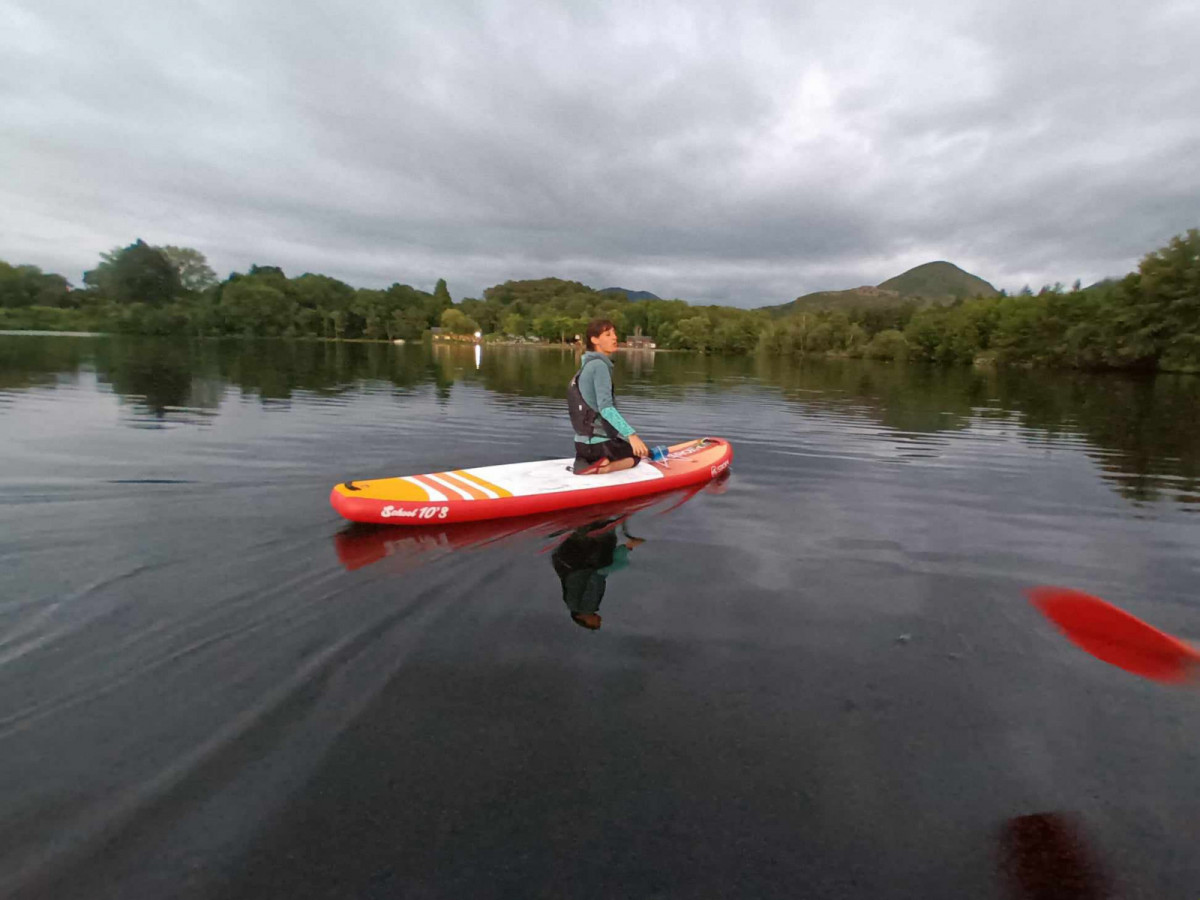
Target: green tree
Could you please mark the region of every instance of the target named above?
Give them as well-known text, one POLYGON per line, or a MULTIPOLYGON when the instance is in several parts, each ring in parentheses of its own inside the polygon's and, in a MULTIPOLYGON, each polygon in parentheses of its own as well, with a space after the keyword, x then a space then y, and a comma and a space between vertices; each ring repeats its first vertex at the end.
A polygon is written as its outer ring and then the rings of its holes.
POLYGON ((444 311, 441 317, 441 327, 446 331, 453 334, 472 334, 480 329, 477 323, 459 310, 452 308, 444 311))
POLYGON ((481 300, 473 298, 464 298, 458 307, 463 313, 477 322, 484 333, 493 333, 499 331, 501 321, 505 314, 505 307, 494 300, 481 300))
POLYGON ((326 311, 348 308, 355 299, 355 288, 337 279, 328 276, 306 273, 288 282, 291 294, 302 307, 326 311))
POLYGON ((164 253, 139 239, 135 243, 102 255, 102 262, 98 267, 83 274, 85 283, 100 290, 107 298, 124 303, 143 303, 154 308, 168 305, 180 292, 181 284, 178 272, 164 253))
POLYGON ((500 329, 503 334, 514 336, 524 336, 528 330, 528 322, 524 317, 517 313, 510 313, 505 316, 500 329))
POLYGON ((413 307, 402 309, 393 309, 391 316, 391 326, 388 334, 391 339, 402 338, 408 340, 420 338, 427 327, 427 319, 424 309, 413 307))
POLYGON ((440 325, 440 318, 445 309, 431 294, 401 283, 394 283, 386 291, 392 310, 403 310, 406 314, 405 318, 411 328, 415 328, 415 332, 410 335, 399 335, 403 337, 418 337, 427 328, 440 325), (419 328, 414 327, 417 317, 421 319, 419 328))
POLYGON ((156 248, 165 255, 178 274, 180 283, 185 290, 199 292, 215 285, 218 281, 215 272, 210 268, 204 255, 199 251, 192 248, 166 245, 156 248))
POLYGON ((392 317, 395 307, 386 291, 361 289, 356 292, 352 310, 362 321, 362 329, 364 337, 377 340, 388 337, 394 324, 392 317))
POLYGON ((297 305, 280 289, 256 279, 246 278, 227 284, 222 293, 220 306, 227 333, 240 334, 251 336, 282 336, 293 324, 297 305))
POLYGON ((453 306, 453 301, 449 292, 445 279, 438 279, 433 294, 434 303, 439 312, 449 309, 453 306))
POLYGON ((700 315, 680 319, 677 325, 678 343, 681 348, 697 350, 702 352, 707 350, 711 347, 713 339, 713 331, 711 323, 706 316, 700 315))
POLYGON ((889 329, 876 334, 871 340, 865 349, 864 354, 867 358, 883 360, 901 360, 905 358, 907 351, 907 346, 903 332, 893 329, 889 329))
POLYGON ((16 308, 33 306, 56 307, 66 307, 74 305, 69 282, 60 275, 45 273, 37 266, 29 265, 12 266, 0 260, 0 307, 16 308))
POLYGON ((941 363, 963 363, 972 361, 981 347, 978 330, 969 305, 960 304, 952 307, 931 307, 915 315, 904 332, 910 357, 941 363))
POLYGON ((294 312, 293 327, 290 331, 297 335, 320 336, 324 334, 326 320, 319 310, 311 308, 297 307, 294 312))
POLYGON ((757 344, 760 331, 759 323, 752 315, 744 314, 724 317, 717 326, 714 338, 714 348, 724 353, 744 353, 752 351, 757 344))
POLYGON ((328 317, 335 337, 340 340, 346 336, 347 329, 349 321, 349 315, 346 310, 340 309, 336 309, 329 313, 328 317))
POLYGON ((1191 229, 1183 235, 1176 236, 1164 247, 1147 255, 1141 262, 1137 273, 1128 277, 1124 286, 1129 321, 1142 333, 1146 344, 1152 347, 1157 361, 1163 368, 1178 371, 1200 371, 1200 229, 1191 229))
POLYGON ((557 336, 559 319, 551 313, 539 315, 532 320, 532 328, 535 335, 546 340, 552 340, 557 336))
POLYGON ((863 355, 869 339, 865 329, 857 323, 850 323, 845 334, 843 348, 847 355, 856 358, 863 355))

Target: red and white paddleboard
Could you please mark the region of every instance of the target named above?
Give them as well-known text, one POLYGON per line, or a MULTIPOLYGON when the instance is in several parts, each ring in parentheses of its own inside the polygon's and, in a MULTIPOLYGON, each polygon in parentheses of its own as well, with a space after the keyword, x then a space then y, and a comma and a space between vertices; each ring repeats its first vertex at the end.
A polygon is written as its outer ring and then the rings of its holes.
POLYGON ((575 475, 572 470, 574 459, 558 459, 372 480, 351 481, 334 487, 329 498, 336 512, 352 521, 377 524, 412 525, 476 521, 521 516, 624 500, 707 482, 728 468, 732 459, 732 447, 725 439, 708 437, 673 445, 665 462, 643 461, 633 468, 601 475, 575 475))

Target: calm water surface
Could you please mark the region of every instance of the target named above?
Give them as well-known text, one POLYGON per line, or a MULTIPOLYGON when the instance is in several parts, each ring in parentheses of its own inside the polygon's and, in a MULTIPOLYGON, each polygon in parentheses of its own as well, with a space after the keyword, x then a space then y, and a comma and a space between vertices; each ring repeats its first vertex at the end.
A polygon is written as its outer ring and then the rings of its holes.
POLYGON ((566 456, 571 444, 562 396, 574 358, 556 350, 288 343, 230 343, 0 335, 0 897, 191 897, 630 897, 999 898, 1028 896, 1190 898, 1200 894, 1200 692, 1144 681, 1076 650, 1026 602, 1024 588, 1061 583, 1098 594, 1183 639, 1200 640, 1200 436, 1196 379, 922 370, 855 362, 802 365, 669 354, 618 357, 620 406, 651 444, 714 433, 735 443, 733 475, 719 484, 638 507, 438 531, 348 529, 326 502, 335 481, 566 456), (600 631, 577 628, 564 602, 564 584, 576 572, 602 595, 600 631), (1075 865, 1076 893, 1031 894, 1028 869, 1075 865))

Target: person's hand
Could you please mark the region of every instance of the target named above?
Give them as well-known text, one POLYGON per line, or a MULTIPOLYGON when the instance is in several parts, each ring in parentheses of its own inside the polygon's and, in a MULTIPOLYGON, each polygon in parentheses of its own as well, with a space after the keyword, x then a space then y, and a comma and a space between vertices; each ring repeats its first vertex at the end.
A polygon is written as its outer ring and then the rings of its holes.
POLYGON ((650 452, 647 446, 636 434, 629 435, 629 441, 636 457, 645 458, 650 456, 650 452))

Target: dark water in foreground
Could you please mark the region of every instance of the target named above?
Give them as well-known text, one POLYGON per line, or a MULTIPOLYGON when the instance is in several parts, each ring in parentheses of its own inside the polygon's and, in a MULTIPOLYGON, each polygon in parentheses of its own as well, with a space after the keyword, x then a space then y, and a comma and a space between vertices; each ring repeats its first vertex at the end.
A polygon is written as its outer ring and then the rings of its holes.
POLYGON ((849 362, 796 367, 668 354, 619 360, 618 384, 624 413, 652 443, 716 433, 735 442, 733 476, 701 493, 670 496, 617 522, 621 510, 472 530, 348 530, 326 503, 335 481, 567 455, 569 436, 560 395, 573 361, 557 351, 472 350, 373 345, 166 343, 98 338, 0 337, 0 897, 166 897, 1130 897, 1195 899, 1200 883, 1200 692, 1143 681, 1074 649, 1024 600, 1022 589, 1043 582, 1090 590, 1183 639, 1200 640, 1197 381, 1030 373, 933 372, 849 362), (560 572, 609 566, 598 632, 575 627, 564 604, 560 572), (1076 892, 1036 895, 1013 872, 1065 867, 1054 829, 1074 835, 1076 892))

